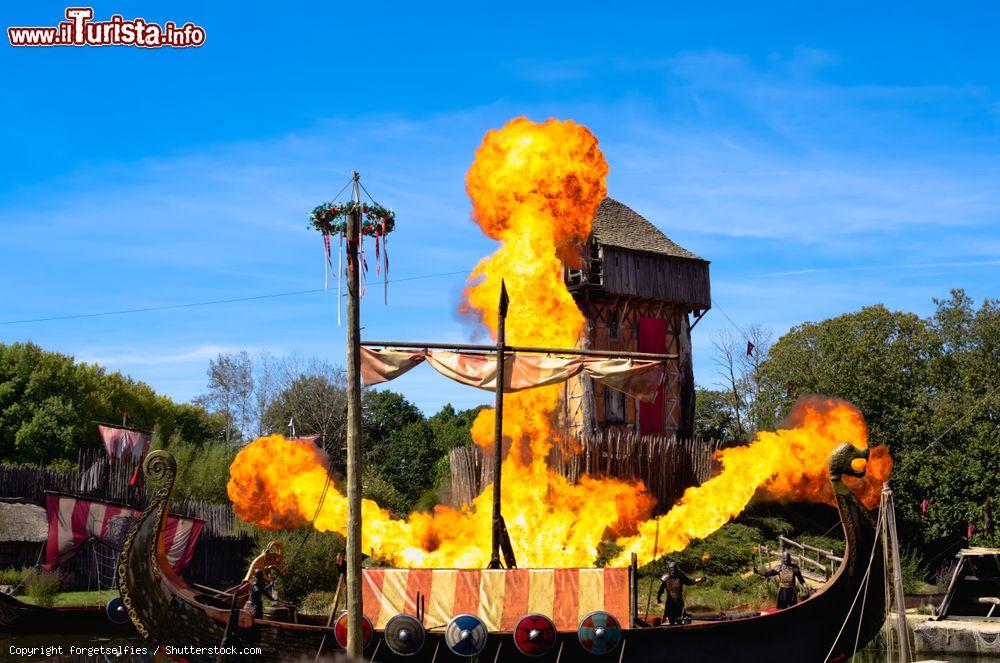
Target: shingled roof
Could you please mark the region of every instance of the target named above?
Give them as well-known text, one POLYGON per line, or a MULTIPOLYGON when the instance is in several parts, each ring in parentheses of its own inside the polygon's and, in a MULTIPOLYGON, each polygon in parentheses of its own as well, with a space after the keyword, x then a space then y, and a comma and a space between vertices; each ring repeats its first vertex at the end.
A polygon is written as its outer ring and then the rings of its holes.
POLYGON ((678 245, 667 237, 649 221, 626 205, 608 196, 600 203, 592 225, 592 235, 599 244, 626 249, 695 260, 704 259, 678 245))
POLYGON ((37 505, 16 503, 0 501, 0 542, 16 542, 20 541, 35 542, 41 542, 47 540, 48 524, 45 509, 37 505))

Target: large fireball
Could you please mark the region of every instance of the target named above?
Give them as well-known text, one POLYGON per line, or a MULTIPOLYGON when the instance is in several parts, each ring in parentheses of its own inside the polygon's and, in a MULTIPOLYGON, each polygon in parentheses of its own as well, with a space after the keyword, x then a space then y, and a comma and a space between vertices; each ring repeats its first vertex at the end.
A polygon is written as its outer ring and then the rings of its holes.
MULTIPOLYGON (((614 564, 628 564, 628 554, 637 552, 641 564, 651 560, 659 521, 659 554, 682 548, 692 539, 707 536, 743 511, 752 498, 831 502, 826 470, 829 453, 844 440, 862 448, 868 441, 862 414, 845 401, 810 399, 797 404, 785 428, 759 434, 750 445, 720 452, 721 472, 703 485, 689 489, 669 513, 650 520, 653 501, 641 483, 585 476, 575 485, 547 467, 546 459, 559 434, 553 422, 561 388, 549 386, 506 395, 504 415, 503 512, 520 567, 591 567, 601 542, 612 537, 624 549, 614 564)), ((486 134, 465 179, 475 222, 500 246, 475 266, 459 307, 495 336, 501 279, 511 295, 506 327, 509 344, 550 347, 574 347, 579 343, 585 320, 563 282, 563 264, 578 259, 599 202, 605 197, 608 166, 591 131, 575 122, 551 119, 539 124, 520 117, 486 134)), ((327 456, 311 443, 272 436, 258 439, 239 452, 230 469, 229 494, 239 517, 268 529, 289 529, 313 523, 320 530, 345 531, 347 499, 331 484, 319 509, 327 480, 327 456)), ((363 550, 396 567, 484 567, 490 559, 492 487, 488 485, 468 508, 436 507, 432 513, 417 513, 397 520, 371 500, 363 500, 363 550)), ((877 504, 879 487, 892 465, 884 448, 873 450, 868 477, 861 487, 869 505, 877 504)), ((483 410, 472 427, 473 441, 492 454, 493 410, 483 410)))

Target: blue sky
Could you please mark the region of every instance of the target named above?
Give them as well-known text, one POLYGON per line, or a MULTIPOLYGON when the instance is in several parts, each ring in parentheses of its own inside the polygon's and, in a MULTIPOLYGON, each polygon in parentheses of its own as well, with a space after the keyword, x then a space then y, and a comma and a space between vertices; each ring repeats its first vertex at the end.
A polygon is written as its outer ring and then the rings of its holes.
MULTIPOLYGON (((571 118, 593 129, 610 164, 609 192, 650 219, 675 241, 712 261, 714 309, 694 331, 696 380, 707 387, 716 382, 711 339, 733 325, 761 324, 779 335, 791 326, 878 303, 926 315, 950 288, 965 287, 976 299, 1000 295, 1000 106, 996 10, 988 4, 910 3, 905 9, 850 2, 811 10, 800 3, 662 3, 615 5, 581 2, 444 5, 429 3, 97 3, 95 16, 198 23, 208 35, 199 49, 84 48, 16 49, 0 44, 0 248, 0 322, 305 290, 322 287, 321 239, 306 228, 308 211, 337 192, 355 167, 371 193, 398 213, 398 229, 390 239, 393 279, 453 274, 391 283, 388 308, 375 296, 364 301, 364 335, 371 338, 465 340, 473 331, 454 313, 465 274, 493 246, 470 221, 463 177, 483 133, 515 116, 571 118)), ((0 326, 0 343, 27 340, 132 374, 180 400, 202 392, 208 360, 222 350, 318 355, 342 363, 344 330, 336 325, 336 298, 332 291, 206 307, 0 326)), ((392 384, 430 413, 449 401, 462 408, 487 401, 487 396, 420 369, 392 384)), ((39 1, 0 10, 3 26, 57 24, 66 5, 39 1)))

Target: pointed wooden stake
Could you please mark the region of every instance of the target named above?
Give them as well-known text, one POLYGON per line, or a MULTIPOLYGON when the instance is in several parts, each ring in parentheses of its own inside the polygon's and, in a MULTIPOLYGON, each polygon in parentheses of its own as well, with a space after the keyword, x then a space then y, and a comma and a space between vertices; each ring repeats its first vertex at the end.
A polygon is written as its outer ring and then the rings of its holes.
POLYGON ((501 482, 504 392, 505 378, 505 322, 509 301, 505 285, 502 279, 498 312, 497 335, 497 368, 495 406, 495 422, 493 459, 494 463, 493 484, 492 541, 491 558, 489 564, 490 569, 501 569, 500 552, 504 530, 504 525, 501 512, 501 482))

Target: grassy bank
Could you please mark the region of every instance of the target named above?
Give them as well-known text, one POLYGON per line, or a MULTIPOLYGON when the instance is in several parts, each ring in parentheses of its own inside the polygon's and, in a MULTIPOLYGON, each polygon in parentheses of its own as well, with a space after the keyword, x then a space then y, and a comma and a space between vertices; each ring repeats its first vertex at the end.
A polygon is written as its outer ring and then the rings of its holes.
MULTIPOLYGON (((80 591, 62 592, 55 595, 53 606, 58 607, 81 606, 103 606, 111 599, 119 595, 116 590, 104 590, 102 591, 80 591)), ((15 598, 25 603, 34 604, 37 602, 30 596, 24 595, 20 595, 15 598)))

